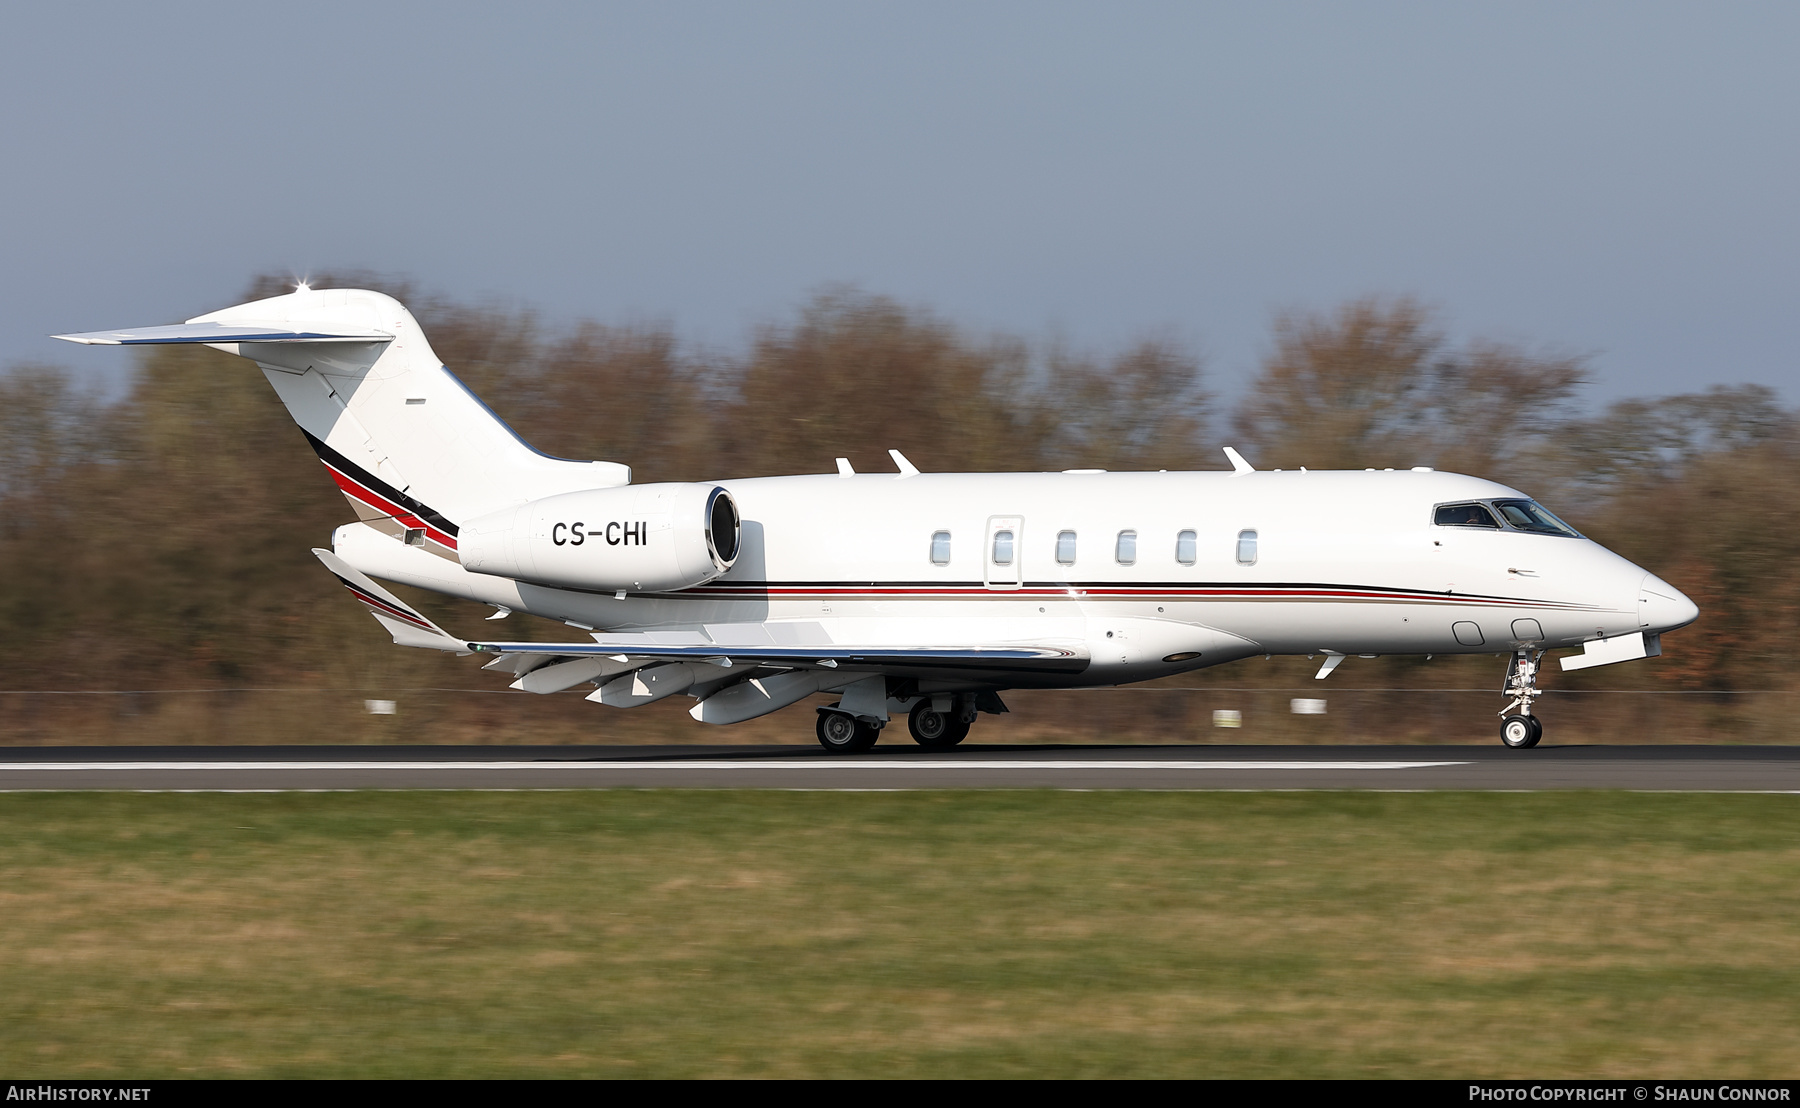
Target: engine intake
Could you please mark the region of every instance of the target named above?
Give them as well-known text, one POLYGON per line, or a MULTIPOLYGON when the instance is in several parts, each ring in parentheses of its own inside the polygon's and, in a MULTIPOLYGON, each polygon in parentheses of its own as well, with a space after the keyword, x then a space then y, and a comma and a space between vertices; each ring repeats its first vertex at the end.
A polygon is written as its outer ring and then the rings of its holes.
POLYGON ((665 483, 579 491, 547 497, 469 521, 461 529, 458 552, 462 565, 470 571, 552 586, 597 591, 669 592, 705 583, 731 569, 740 547, 740 517, 731 495, 721 487, 703 484, 665 483))

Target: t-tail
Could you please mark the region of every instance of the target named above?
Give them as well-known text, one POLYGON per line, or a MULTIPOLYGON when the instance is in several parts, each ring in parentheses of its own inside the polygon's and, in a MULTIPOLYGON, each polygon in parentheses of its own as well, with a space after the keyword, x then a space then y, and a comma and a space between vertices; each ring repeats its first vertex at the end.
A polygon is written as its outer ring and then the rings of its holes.
POLYGON ((311 290, 303 287, 293 293, 231 307, 175 325, 55 336, 77 343, 111 345, 202 344, 255 361, 364 523, 414 545, 456 561, 461 525, 472 519, 553 494, 628 485, 631 469, 618 463, 562 460, 540 453, 518 436, 447 369, 433 351, 411 313, 394 298, 368 290, 311 290))

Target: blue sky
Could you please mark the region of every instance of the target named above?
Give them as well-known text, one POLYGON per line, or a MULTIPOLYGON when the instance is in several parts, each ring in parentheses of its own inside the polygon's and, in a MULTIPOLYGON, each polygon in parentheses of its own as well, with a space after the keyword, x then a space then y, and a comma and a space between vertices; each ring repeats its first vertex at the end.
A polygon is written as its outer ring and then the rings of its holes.
POLYGON ((252 273, 358 267, 409 275, 431 290, 537 306, 553 319, 666 320, 691 339, 730 348, 828 283, 846 282, 931 308, 962 324, 1103 349, 1146 334, 1173 335, 1206 351, 1216 386, 1232 391, 1255 369, 1276 310, 1327 307, 1357 294, 1413 294, 1439 306, 1453 334, 1496 336, 1595 356, 1594 401, 1740 381, 1769 383, 1800 404, 1796 278, 1800 273, 1800 6, 1771 4, 1182 4, 908 3, 402 4, 63 4, 13 7, 0 50, 0 363, 47 358, 99 376, 120 371, 128 355, 49 342, 48 333, 174 321, 231 303, 252 273))

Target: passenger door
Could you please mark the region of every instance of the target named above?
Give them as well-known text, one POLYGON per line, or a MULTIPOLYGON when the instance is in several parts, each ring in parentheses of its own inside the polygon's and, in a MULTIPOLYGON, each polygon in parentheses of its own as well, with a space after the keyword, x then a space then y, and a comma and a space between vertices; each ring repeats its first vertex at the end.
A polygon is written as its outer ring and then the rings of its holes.
POLYGON ((998 590, 1019 588, 1022 582, 1023 540, 1023 519, 1017 516, 996 516, 989 519, 983 553, 985 570, 984 581, 988 588, 998 590))

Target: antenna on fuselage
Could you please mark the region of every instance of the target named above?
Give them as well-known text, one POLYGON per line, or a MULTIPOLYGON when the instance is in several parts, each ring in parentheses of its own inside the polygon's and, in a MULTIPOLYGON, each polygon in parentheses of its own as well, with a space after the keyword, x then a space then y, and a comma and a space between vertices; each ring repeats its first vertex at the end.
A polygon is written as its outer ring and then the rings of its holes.
POLYGON ((1234 472, 1240 475, 1254 472, 1254 467, 1233 447, 1227 446, 1222 449, 1233 467, 1234 472))
POLYGON ((897 449, 889 449, 888 453, 898 467, 902 477, 908 477, 920 474, 920 470, 912 463, 897 449))

